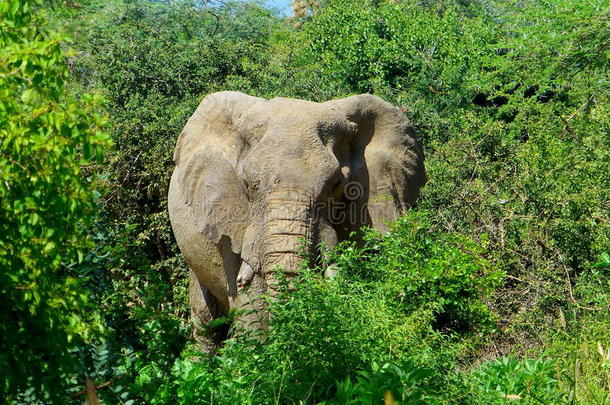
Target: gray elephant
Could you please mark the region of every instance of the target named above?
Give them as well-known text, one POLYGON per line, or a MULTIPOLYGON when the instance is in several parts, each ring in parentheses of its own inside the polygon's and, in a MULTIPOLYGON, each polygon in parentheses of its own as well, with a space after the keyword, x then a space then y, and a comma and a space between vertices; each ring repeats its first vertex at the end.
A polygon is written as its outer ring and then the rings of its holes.
POLYGON ((252 317, 245 321, 251 325, 258 320, 264 322, 265 312, 258 297, 265 291, 273 295, 277 287, 277 267, 289 278, 298 270, 302 250, 315 251, 321 243, 331 247, 365 225, 382 230, 405 210, 413 205, 425 180, 424 157, 412 126, 399 109, 375 96, 364 94, 321 103, 285 98, 263 99, 236 92, 218 92, 205 97, 179 136, 174 155, 175 168, 171 180, 168 201, 170 219, 178 245, 190 268, 190 303, 195 326, 199 327, 216 318, 225 316, 231 308, 251 309, 252 317))

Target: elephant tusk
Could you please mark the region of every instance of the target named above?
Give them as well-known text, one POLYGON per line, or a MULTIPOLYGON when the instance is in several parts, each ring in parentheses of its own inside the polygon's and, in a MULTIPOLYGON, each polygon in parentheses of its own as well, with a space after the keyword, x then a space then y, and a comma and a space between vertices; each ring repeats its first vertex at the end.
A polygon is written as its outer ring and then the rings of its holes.
POLYGON ((243 261, 237 276, 236 282, 238 288, 243 288, 251 284, 254 276, 254 272, 251 266, 247 262, 243 261))
POLYGON ((332 263, 334 264, 330 264, 325 270, 324 273, 324 277, 329 279, 330 280, 334 279, 336 276, 339 268, 337 264, 336 263, 332 263))

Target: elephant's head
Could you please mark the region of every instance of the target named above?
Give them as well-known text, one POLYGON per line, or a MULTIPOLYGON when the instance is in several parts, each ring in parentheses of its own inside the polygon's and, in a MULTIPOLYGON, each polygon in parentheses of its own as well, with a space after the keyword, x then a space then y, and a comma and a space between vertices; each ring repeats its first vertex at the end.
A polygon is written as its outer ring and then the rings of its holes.
POLYGON ((262 274, 268 286, 274 286, 274 267, 279 266, 290 274, 296 270, 304 240, 308 242, 304 248, 313 250, 321 242, 333 245, 366 224, 383 231, 386 222, 394 219, 414 204, 420 189, 426 180, 423 154, 412 127, 399 109, 375 96, 365 94, 321 103, 285 98, 266 100, 235 92, 221 92, 207 96, 187 124, 178 141, 174 158, 176 165, 170 199, 170 216, 172 202, 188 207, 188 220, 173 214, 172 224, 182 251, 188 259, 188 244, 195 240, 179 236, 185 226, 191 226, 216 244, 226 240, 238 262, 248 264, 254 273, 262 274), (175 224, 190 220, 190 225, 175 224))

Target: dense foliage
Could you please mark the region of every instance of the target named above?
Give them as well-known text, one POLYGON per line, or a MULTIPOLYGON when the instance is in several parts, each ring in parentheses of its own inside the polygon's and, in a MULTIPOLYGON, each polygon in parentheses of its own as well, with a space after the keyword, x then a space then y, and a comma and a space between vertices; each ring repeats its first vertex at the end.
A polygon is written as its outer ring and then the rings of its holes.
POLYGON ((90 95, 80 94, 80 100, 65 95, 63 85, 69 74, 60 47, 60 38, 47 35, 40 21, 30 11, 33 1, 9 1, 0 3, 0 265, 0 397, 7 398, 19 393, 54 400, 64 397, 68 377, 78 363, 71 352, 98 327, 95 318, 86 313, 87 292, 80 285, 73 267, 92 246, 84 231, 94 207, 94 194, 91 189, 92 175, 82 166, 101 159, 108 140, 100 128, 102 121, 93 108, 98 107, 90 95))
POLYGON ((47 2, 9 0, 0 2, 0 244, 0 396, 14 403, 81 403, 86 376, 98 385, 97 395, 106 403, 134 404, 201 403, 296 403, 367 404, 393 400, 403 403, 605 403, 610 401, 610 108, 610 3, 606 0, 459 0, 331 0, 294 2, 295 16, 284 20, 257 3, 129 0, 47 2), (172 239, 165 208, 174 144, 182 126, 204 95, 217 90, 237 90, 261 97, 288 96, 320 101, 362 92, 372 92, 401 107, 414 124, 425 147, 429 180, 416 209, 395 223, 388 235, 367 232, 362 246, 346 242, 325 256, 340 268, 335 280, 323 279, 320 268, 304 266, 294 290, 271 303, 272 326, 265 340, 237 332, 213 358, 197 352, 190 339, 186 293, 187 270, 172 239), (107 117, 106 129, 115 145, 104 165, 98 165, 108 144, 100 116, 107 117), (71 38, 46 34, 48 30, 71 38))

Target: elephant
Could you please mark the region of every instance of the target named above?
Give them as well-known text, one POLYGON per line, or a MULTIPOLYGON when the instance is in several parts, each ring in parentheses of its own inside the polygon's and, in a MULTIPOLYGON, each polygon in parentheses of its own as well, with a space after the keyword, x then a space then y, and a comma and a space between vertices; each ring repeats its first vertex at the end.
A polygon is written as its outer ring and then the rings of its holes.
MULTIPOLYGON (((265 293, 273 297, 278 292, 278 268, 288 280, 298 272, 303 252, 316 253, 320 245, 333 246, 366 226, 385 232, 389 223, 413 206, 426 179, 423 151, 412 126, 400 109, 376 96, 363 94, 321 103, 289 98, 262 99, 237 92, 224 91, 207 95, 186 124, 177 141, 173 158, 175 165, 169 186, 168 205, 170 221, 178 246, 190 269, 189 294, 192 318, 196 329, 200 329, 214 319, 225 316, 233 309, 244 309, 251 314, 243 322, 254 328, 265 323, 268 316, 260 296, 265 293)), ((216 344, 227 335, 218 333, 213 339, 216 344)))

